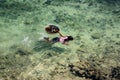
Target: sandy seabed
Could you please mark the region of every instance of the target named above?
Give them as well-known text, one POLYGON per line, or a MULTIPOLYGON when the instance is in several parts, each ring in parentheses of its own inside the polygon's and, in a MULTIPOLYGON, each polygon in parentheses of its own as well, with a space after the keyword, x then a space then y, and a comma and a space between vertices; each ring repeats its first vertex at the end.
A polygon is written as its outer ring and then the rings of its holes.
POLYGON ((32 1, 24 0, 15 0, 11 1, 7 0, 0 0, 0 80, 120 80, 120 22, 120 0, 100 0, 102 1, 94 0, 43 0, 30 0, 32 1), (51 35, 46 33, 44 30, 44 26, 52 24, 59 26, 62 34, 66 35, 70 35, 74 37, 73 41, 69 42, 69 45, 62 45, 61 43, 57 43, 52 45, 41 39, 44 36, 48 36, 52 38, 60 35, 57 34, 51 35))

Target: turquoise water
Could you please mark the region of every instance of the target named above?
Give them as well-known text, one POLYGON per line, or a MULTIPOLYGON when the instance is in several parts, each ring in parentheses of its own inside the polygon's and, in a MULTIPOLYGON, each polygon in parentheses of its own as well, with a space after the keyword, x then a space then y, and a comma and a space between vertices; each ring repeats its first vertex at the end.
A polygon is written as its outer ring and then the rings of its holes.
POLYGON ((108 80, 110 79, 115 80, 119 80, 120 70, 119 55, 120 57, 120 1, 116 0, 107 0, 103 1, 93 0, 60 0, 62 1, 56 0, 30 0, 32 1, 24 0, 0 0, 0 80, 24 80, 22 79, 29 80, 69 80, 108 80), (60 43, 57 43, 53 45, 49 44, 43 40, 43 36, 47 36, 51 38, 58 37, 58 34, 47 34, 44 29, 46 25, 48 25, 51 24, 58 26, 60 30, 63 35, 70 35, 74 37, 74 40, 69 42, 67 46, 60 43), (92 69, 95 72, 91 72, 91 67, 92 69), (88 70, 88 72, 85 71, 88 70))

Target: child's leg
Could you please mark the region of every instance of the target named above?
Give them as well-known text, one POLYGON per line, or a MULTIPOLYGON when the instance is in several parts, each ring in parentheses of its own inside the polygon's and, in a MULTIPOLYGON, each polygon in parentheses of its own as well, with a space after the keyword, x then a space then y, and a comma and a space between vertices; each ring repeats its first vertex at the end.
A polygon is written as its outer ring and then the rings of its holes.
POLYGON ((44 37, 45 40, 49 42, 50 42, 49 37, 44 37))

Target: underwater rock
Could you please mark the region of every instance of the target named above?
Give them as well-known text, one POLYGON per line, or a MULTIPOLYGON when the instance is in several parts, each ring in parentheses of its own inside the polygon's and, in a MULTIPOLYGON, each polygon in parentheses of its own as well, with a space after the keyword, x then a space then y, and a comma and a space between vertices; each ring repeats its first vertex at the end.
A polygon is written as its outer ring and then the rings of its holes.
POLYGON ((115 45, 120 45, 120 41, 119 41, 115 43, 117 44, 115 45))
POLYGON ((47 1, 43 3, 49 5, 50 5, 52 1, 53 0, 45 0, 47 1))
POLYGON ((54 21, 54 22, 59 23, 62 21, 60 19, 57 15, 56 18, 54 21))
POLYGON ((0 3, 2 3, 6 2, 6 0, 0 0, 0 3))
POLYGON ((116 34, 116 38, 120 38, 120 34, 116 34))
POLYGON ((117 79, 120 80, 120 66, 116 66, 118 67, 113 67, 111 71, 111 74, 112 78, 117 78, 115 80, 117 79))
POLYGON ((115 14, 119 14, 120 12, 120 10, 113 10, 112 12, 115 14))
POLYGON ((93 62, 91 66, 91 63, 88 61, 80 61, 75 63, 69 64, 70 72, 74 75, 80 77, 82 77, 89 80, 89 79, 92 80, 108 80, 106 74, 101 71, 93 62))
POLYGON ((110 4, 118 3, 120 1, 118 0, 102 0, 110 4))
POLYGON ((103 35, 100 33, 95 33, 90 36, 94 39, 98 39, 102 37, 103 35))
POLYGON ((18 78, 22 71, 25 71, 27 67, 31 62, 30 59, 26 56, 23 57, 22 55, 22 57, 14 54, 9 54, 7 55, 0 55, 0 80, 18 80, 18 78))
POLYGON ((25 21, 24 24, 27 25, 31 25, 33 23, 31 22, 25 21))

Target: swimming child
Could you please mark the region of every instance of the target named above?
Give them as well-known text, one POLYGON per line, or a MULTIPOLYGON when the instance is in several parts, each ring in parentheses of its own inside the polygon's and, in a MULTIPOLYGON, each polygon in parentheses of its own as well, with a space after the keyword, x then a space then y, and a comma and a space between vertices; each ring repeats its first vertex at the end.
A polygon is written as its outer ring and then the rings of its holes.
POLYGON ((46 25, 45 31, 50 34, 59 33, 60 37, 56 37, 50 40, 49 41, 49 37, 44 37, 44 39, 53 44, 57 42, 61 42, 62 44, 66 44, 67 45, 69 41, 73 40, 73 37, 71 36, 63 36, 60 32, 60 30, 57 26, 53 25, 48 25, 47 27, 46 25))
POLYGON ((50 38, 46 37, 43 38, 52 44, 57 43, 55 42, 60 42, 65 45, 68 45, 68 42, 73 40, 73 37, 71 36, 63 36, 59 37, 56 37, 50 40, 48 39, 50 38))

